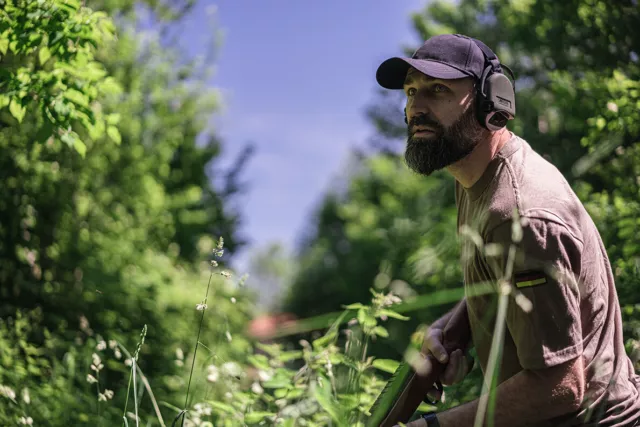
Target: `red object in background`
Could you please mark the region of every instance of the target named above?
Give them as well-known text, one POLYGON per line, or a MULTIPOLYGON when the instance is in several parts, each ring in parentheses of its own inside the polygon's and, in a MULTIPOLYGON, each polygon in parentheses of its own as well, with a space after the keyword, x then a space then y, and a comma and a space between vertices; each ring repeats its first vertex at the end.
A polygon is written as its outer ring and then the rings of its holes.
POLYGON ((270 314, 259 316, 250 322, 248 328, 248 334, 252 337, 262 340, 267 340, 275 336, 278 331, 285 328, 289 328, 295 324, 296 318, 292 313, 279 313, 277 314, 270 314))

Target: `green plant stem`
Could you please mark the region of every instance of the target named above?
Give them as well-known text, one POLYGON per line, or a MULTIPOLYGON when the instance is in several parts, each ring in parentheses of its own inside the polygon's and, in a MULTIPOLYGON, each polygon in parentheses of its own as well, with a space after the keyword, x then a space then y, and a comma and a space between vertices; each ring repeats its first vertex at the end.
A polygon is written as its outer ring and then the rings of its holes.
MULTIPOLYGON (((191 382, 195 364, 197 352, 199 345, 200 337, 203 325, 205 311, 207 307, 203 308, 198 331, 194 352, 187 389, 185 399, 184 410, 187 411, 188 400, 191 382)), ((211 272, 206 291, 204 302, 205 306, 207 303, 209 290, 213 274, 213 272, 211 272)), ((182 418, 181 427, 184 427, 184 421, 186 417, 186 413, 185 416, 182 418)))
MULTIPOLYGON (((501 288, 498 290, 499 294, 498 307, 492 343, 490 351, 487 370, 483 386, 483 391, 480 397, 474 425, 474 427, 482 427, 488 404, 490 398, 492 409, 495 403, 495 389, 494 384, 497 380, 498 361, 501 355, 504 338, 505 321, 509 299, 511 285, 507 279, 511 276, 515 260, 516 250, 516 245, 510 245, 507 263, 505 269, 503 280, 497 283, 501 288), (503 285, 508 287, 506 291, 502 289, 503 285)), ((493 420, 489 419, 489 426, 493 426, 493 420)))

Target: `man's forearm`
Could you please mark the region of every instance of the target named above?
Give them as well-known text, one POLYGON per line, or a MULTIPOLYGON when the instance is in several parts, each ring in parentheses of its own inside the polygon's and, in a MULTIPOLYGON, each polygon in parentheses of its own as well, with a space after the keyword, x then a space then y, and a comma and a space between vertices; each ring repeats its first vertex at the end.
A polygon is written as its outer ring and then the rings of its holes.
MULTIPOLYGON (((575 389, 549 376, 544 377, 527 370, 524 370, 505 381, 496 388, 496 403, 493 415, 493 427, 504 427, 533 425, 570 412, 577 411, 581 399, 575 389)), ((438 414, 438 419, 441 427, 473 427, 480 399, 477 399, 438 414)), ((486 417, 483 425, 486 425, 486 417)))

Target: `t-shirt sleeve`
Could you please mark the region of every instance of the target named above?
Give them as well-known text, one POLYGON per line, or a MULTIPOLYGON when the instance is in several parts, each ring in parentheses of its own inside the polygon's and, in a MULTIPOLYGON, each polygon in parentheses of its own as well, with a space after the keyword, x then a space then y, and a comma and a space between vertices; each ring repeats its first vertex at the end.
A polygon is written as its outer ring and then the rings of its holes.
MULTIPOLYGON (((582 243, 570 233, 564 225, 545 219, 527 218, 522 230, 521 239, 516 245, 512 274, 509 279, 514 291, 509 301, 506 318, 507 327, 517 349, 517 353, 521 366, 525 369, 542 369, 560 364, 576 357, 582 353, 582 332, 580 310, 580 293, 578 285, 582 243), (517 304, 516 299, 518 294, 524 295, 531 304, 529 313, 524 310, 528 304, 517 304)), ((495 227, 488 240, 492 243, 497 243, 506 249, 513 241, 512 220, 495 227)), ((498 258, 503 274, 509 258, 507 249, 498 258)))

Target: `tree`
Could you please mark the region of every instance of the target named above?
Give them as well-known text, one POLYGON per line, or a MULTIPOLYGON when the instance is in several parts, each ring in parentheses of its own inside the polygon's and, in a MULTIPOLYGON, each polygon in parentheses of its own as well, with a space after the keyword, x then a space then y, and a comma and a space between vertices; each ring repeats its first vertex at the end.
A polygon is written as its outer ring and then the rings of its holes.
MULTIPOLYGON (((221 144, 206 124, 220 103, 215 90, 205 87, 201 78, 209 65, 186 60, 161 34, 145 43, 135 25, 135 9, 116 0, 96 2, 99 13, 73 0, 49 0, 42 2, 6 1, 0 15, 0 47, 9 46, 0 66, 5 77, 0 98, 11 100, 0 119, 2 186, 0 193, 0 264, 0 314, 4 320, 0 328, 0 352, 5 370, 0 371, 0 385, 27 387, 32 405, 17 400, 0 411, 1 424, 15 424, 20 416, 31 416, 36 424, 77 425, 121 422, 129 369, 123 363, 126 348, 133 354, 144 326, 148 332, 138 362, 153 387, 156 399, 182 406, 190 365, 184 362, 192 355, 200 314, 195 308, 204 298, 208 275, 207 269, 218 237, 224 237, 226 251, 221 268, 243 241, 236 235, 240 216, 228 204, 241 189, 240 174, 250 154, 250 148, 228 172, 215 167, 221 144), (100 27, 93 27, 99 18, 109 28, 107 16, 118 16, 117 39, 98 38, 100 27), (104 364, 97 386, 87 382, 94 351, 104 364), (227 176, 225 188, 214 188, 210 172, 227 176), (113 401, 100 402, 96 393, 114 389, 113 401), (65 114, 47 116, 63 104, 65 114), (123 347, 104 346, 114 340, 123 347), (107 85, 121 90, 102 90, 107 85)), ((215 350, 215 357, 243 359, 248 345, 240 334, 248 317, 250 300, 231 280, 217 275, 208 298, 216 298, 215 313, 206 316, 204 344, 215 350)), ((176 21, 192 2, 162 4, 152 1, 146 5, 157 14, 158 28, 176 21)), ((144 420, 156 415, 149 399, 142 399, 140 410, 144 420)), ((214 355, 202 349, 198 366, 214 355)), ((200 391, 207 385, 197 381, 192 387, 200 391)), ((172 410, 162 407, 165 417, 175 416, 172 410)))

